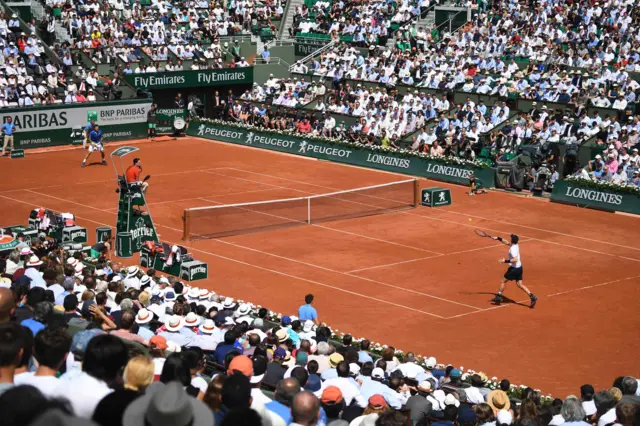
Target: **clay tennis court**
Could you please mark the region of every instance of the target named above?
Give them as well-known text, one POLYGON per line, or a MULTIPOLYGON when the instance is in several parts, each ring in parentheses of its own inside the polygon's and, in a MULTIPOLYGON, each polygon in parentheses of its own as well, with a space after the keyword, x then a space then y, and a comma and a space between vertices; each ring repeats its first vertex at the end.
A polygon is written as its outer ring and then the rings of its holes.
MULTIPOLYGON (((450 187, 454 205, 437 209, 419 208, 378 215, 298 226, 187 243, 195 258, 209 263, 209 279, 195 284, 284 313, 295 313, 305 294, 313 292, 321 319, 336 329, 460 366, 525 384, 562 397, 577 392, 587 377, 598 388, 608 388, 616 375, 640 375, 640 367, 635 358, 639 348, 637 302, 640 296, 640 218, 577 208, 498 192, 468 198, 463 187, 423 179, 420 186, 450 187), (525 283, 540 299, 534 311, 528 308, 528 298, 511 283, 504 294, 516 302, 494 307, 490 302, 506 267, 496 261, 506 255, 507 247, 472 232, 476 227, 503 237, 515 232, 520 236, 525 283)), ((145 174, 152 174, 147 200, 161 240, 180 243, 183 229, 181 218, 185 208, 300 197, 404 180, 408 177, 198 139, 188 139, 139 143, 145 174)), ((79 147, 40 153, 27 152, 26 159, 1 159, 4 178, 0 184, 1 225, 26 224, 30 209, 40 207, 75 213, 78 224, 88 227, 92 244, 96 226, 115 225, 117 201, 116 183, 112 165, 79 167, 84 153, 79 147)), ((108 154, 115 148, 110 143, 106 148, 108 154)))

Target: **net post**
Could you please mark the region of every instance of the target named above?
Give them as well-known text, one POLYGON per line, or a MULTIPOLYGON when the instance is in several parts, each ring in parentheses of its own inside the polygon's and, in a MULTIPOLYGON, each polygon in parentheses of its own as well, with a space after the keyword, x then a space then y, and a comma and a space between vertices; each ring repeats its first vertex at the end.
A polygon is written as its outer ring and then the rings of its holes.
POLYGON ((310 224, 311 224, 311 197, 307 198, 307 223, 310 224))
POLYGON ((416 208, 420 205, 421 200, 420 187, 420 183, 419 179, 415 179, 414 182, 414 200, 413 207, 416 208))
POLYGON ((183 221, 183 236, 182 240, 185 241, 189 241, 191 222, 191 214, 189 210, 185 208, 184 212, 183 221))

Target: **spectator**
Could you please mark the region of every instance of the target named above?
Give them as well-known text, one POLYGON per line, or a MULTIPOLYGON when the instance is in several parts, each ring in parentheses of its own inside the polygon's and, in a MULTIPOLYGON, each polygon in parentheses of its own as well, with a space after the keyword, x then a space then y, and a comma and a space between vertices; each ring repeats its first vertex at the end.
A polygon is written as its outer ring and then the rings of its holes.
POLYGON ((265 405, 266 409, 274 413, 284 420, 285 424, 290 424, 292 418, 291 409, 295 396, 302 391, 300 389, 300 384, 296 378, 287 378, 279 381, 275 391, 274 400, 265 405))
POLYGON ((123 372, 124 388, 139 393, 143 393, 154 380, 154 364, 151 358, 139 355, 130 359, 127 364, 123 372))
POLYGON ((20 326, 14 323, 0 324, 0 395, 14 386, 14 377, 15 371, 19 364, 24 350, 24 336, 27 331, 20 326))
POLYGON ((129 405, 124 413, 122 424, 126 426, 138 426, 142 425, 155 426, 170 424, 177 426, 209 426, 214 424, 214 417, 210 409, 200 401, 187 395, 180 383, 174 381, 167 384, 161 384, 152 386, 143 397, 138 398, 129 405))
POLYGON ((90 418, 101 399, 112 391, 111 387, 116 385, 127 362, 127 349, 123 342, 114 336, 104 335, 99 335, 90 339, 86 347, 82 363, 82 373, 61 381, 55 392, 59 396, 67 398, 70 402, 76 415, 83 418, 90 418))
POLYGON ((315 426, 319 419, 320 413, 320 401, 313 393, 306 391, 302 391, 295 396, 291 407, 291 412, 292 424, 303 426, 315 426))
POLYGON ((241 374, 234 374, 226 378, 223 384, 221 400, 222 403, 221 408, 215 415, 215 420, 216 424, 221 423, 229 411, 236 409, 246 408, 250 408, 251 404, 251 388, 249 378, 240 373, 241 374))
POLYGON ((58 396, 56 392, 60 382, 57 376, 58 372, 65 361, 69 353, 71 345, 71 339, 65 331, 47 328, 35 335, 33 354, 38 364, 38 368, 33 375, 28 375, 21 379, 21 384, 35 387, 47 397, 52 398, 58 396))

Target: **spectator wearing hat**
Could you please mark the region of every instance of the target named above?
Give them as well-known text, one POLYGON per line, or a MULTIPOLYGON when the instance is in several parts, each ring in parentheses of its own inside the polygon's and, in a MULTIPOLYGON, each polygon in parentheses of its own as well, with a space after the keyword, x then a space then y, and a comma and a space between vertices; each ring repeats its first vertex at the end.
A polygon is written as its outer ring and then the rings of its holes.
POLYGON ((180 332, 184 327, 184 317, 180 315, 174 314, 166 318, 164 326, 164 331, 157 333, 159 335, 164 337, 168 341, 174 342, 176 344, 181 347, 186 346, 191 342, 193 334, 192 332, 189 334, 180 332))
POLYGON ((487 402, 496 415, 500 410, 510 410, 510 401, 505 391, 501 389, 497 389, 490 392, 487 396, 487 402))
POLYGON ((47 288, 47 285, 40 273, 40 268, 44 263, 35 255, 31 255, 28 261, 24 264, 25 270, 24 275, 31 279, 31 288, 38 287, 47 288))
POLYGON ((67 398, 70 402, 76 415, 83 418, 90 418, 101 399, 112 391, 111 387, 116 385, 128 360, 127 348, 123 342, 115 336, 105 335, 99 335, 91 338, 86 347, 82 362, 82 372, 67 380, 61 380, 59 385, 54 392, 59 396, 67 398))
POLYGON ((266 383, 266 384, 274 387, 283 379, 287 369, 283 364, 287 355, 287 351, 283 347, 278 347, 274 352, 273 356, 273 360, 267 366, 266 372, 262 382, 266 383))
POLYGON ((362 408, 367 407, 367 401, 361 393, 357 385, 350 379, 349 374, 350 372, 348 363, 344 361, 339 361, 336 367, 337 376, 338 377, 324 380, 321 391, 315 392, 318 397, 322 397, 322 392, 326 387, 333 386, 339 388, 347 406, 351 405, 352 401, 362 408))
POLYGON ((497 415, 496 418, 496 426, 510 426, 513 422, 513 416, 511 412, 507 410, 500 410, 497 415))
POLYGON ((336 352, 335 352, 328 356, 328 362, 329 368, 321 373, 321 379, 326 380, 338 377, 336 369, 339 363, 344 360, 344 356, 336 352))
POLYGON ((149 353, 154 363, 154 380, 158 381, 161 375, 166 359, 166 351, 169 347, 167 342, 165 338, 161 336, 153 336, 149 341, 149 353))
POLYGON ((362 384, 360 388, 360 392, 363 398, 367 400, 372 396, 377 394, 382 395, 391 407, 398 409, 403 405, 400 397, 396 391, 384 384, 385 378, 385 371, 381 368, 373 368, 368 364, 361 369, 362 377, 361 375, 362 384))
POLYGON ((327 423, 331 425, 331 422, 340 420, 343 411, 346 405, 340 389, 334 386, 327 386, 322 392, 320 399, 322 408, 325 412, 327 417, 327 423))
POLYGON ((138 327, 137 334, 144 339, 148 341, 156 334, 150 329, 150 324, 154 319, 154 313, 144 307, 138 311, 135 318, 135 321, 138 327))
POLYGON ((178 426, 210 426, 214 424, 214 416, 210 409, 202 402, 188 395, 179 382, 171 382, 166 384, 155 384, 149 388, 145 395, 132 402, 127 408, 122 419, 123 426, 138 426, 144 424, 150 426, 163 426, 167 425, 178 426))

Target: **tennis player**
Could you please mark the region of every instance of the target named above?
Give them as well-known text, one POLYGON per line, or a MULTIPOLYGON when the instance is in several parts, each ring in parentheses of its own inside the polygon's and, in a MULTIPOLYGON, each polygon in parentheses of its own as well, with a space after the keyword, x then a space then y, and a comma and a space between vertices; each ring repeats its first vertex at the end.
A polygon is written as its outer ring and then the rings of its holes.
POLYGON ((527 293, 530 299, 530 307, 533 309, 538 299, 523 283, 523 268, 521 260, 519 244, 519 237, 512 233, 510 237, 511 241, 510 243, 505 241, 500 237, 492 237, 493 239, 501 242, 506 245, 510 246, 507 259, 502 258, 498 262, 508 264, 509 266, 501 282, 500 288, 496 296, 492 301, 493 303, 500 304, 504 299, 502 295, 507 281, 516 281, 516 285, 522 290, 527 293))
POLYGON ((82 163, 81 167, 85 167, 87 160, 92 153, 92 152, 96 151, 100 152, 102 159, 102 165, 107 165, 104 152, 104 148, 102 139, 103 137, 103 132, 99 128, 98 124, 95 124, 92 131, 89 134, 89 140, 90 144, 86 155, 82 163))

